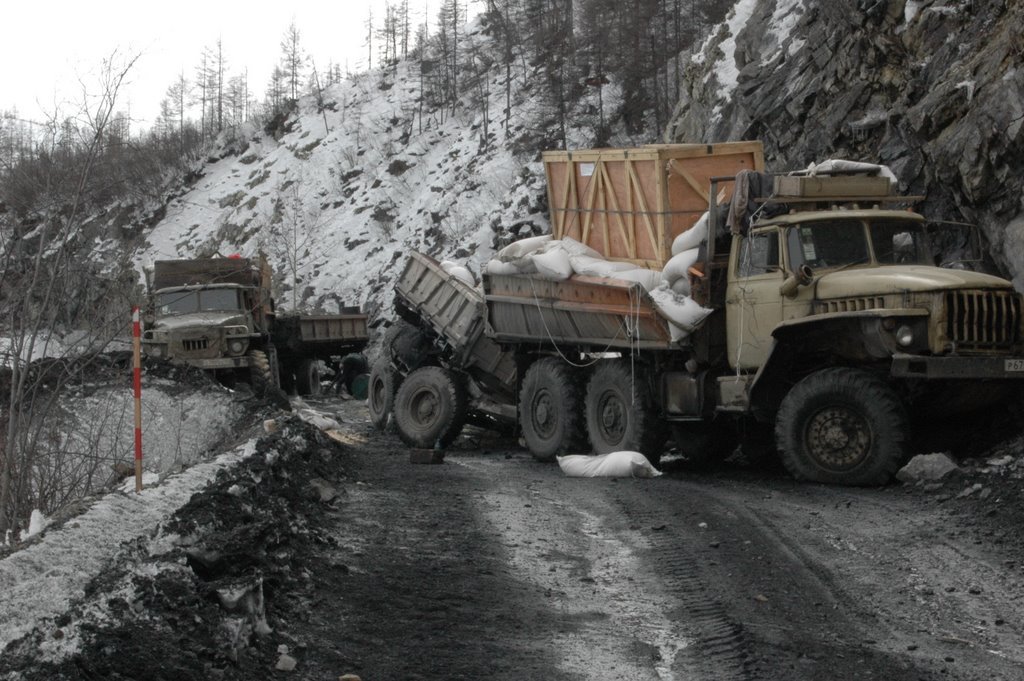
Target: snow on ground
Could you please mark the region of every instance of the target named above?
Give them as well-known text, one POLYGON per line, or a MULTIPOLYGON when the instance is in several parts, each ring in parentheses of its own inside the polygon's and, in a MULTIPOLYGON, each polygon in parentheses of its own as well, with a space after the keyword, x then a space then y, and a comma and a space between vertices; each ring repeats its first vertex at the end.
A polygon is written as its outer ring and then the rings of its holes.
MULTIPOLYGON (((234 394, 226 390, 184 391, 177 381, 161 378, 143 377, 142 414, 144 469, 163 475, 199 461, 211 447, 231 436, 230 426, 242 412, 243 407, 237 402, 234 394)), ((134 397, 127 381, 123 387, 101 386, 87 394, 73 394, 62 398, 61 405, 72 421, 60 445, 63 450, 89 452, 93 457, 107 461, 131 461, 134 456, 134 397)))
MULTIPOLYGON (((0 592, 5 595, 0 601, 0 649, 31 630, 45 619, 54 617, 66 611, 73 600, 83 595, 83 587, 113 560, 125 542, 151 534, 162 521, 188 501, 195 492, 214 479, 217 474, 249 456, 255 451, 255 440, 251 440, 211 461, 195 465, 181 473, 158 481, 150 475, 141 494, 134 493, 134 479, 127 480, 121 490, 105 495, 87 511, 62 527, 45 533, 33 544, 0 560, 0 592)), ((60 648, 73 647, 76 638, 73 632, 66 632, 66 637, 52 646, 60 648)))

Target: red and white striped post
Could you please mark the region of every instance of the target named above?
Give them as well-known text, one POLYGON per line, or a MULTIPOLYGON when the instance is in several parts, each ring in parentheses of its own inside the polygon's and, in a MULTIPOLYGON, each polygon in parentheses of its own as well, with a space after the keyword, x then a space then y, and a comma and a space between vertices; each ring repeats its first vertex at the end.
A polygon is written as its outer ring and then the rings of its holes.
POLYGON ((135 491, 139 494, 142 490, 142 421, 141 398, 141 329, 139 309, 136 305, 133 309, 133 378, 134 400, 134 450, 135 472, 135 491))

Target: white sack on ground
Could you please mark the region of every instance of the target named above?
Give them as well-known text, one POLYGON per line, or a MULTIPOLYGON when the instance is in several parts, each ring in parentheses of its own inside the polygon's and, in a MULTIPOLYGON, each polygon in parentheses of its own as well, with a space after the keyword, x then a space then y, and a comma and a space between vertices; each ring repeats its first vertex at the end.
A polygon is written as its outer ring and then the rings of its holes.
POLYGON ((547 252, 535 253, 530 257, 539 275, 546 279, 560 281, 568 279, 573 273, 573 269, 570 263, 569 254, 561 248, 551 248, 547 252))
POLYGON ((682 297, 675 294, 666 285, 651 291, 651 296, 659 310, 672 324, 680 329, 683 333, 677 338, 673 332, 673 340, 678 340, 694 330, 713 310, 705 308, 689 297, 682 297))
POLYGON ((649 478, 662 475, 651 464, 643 454, 633 451, 620 451, 602 455, 572 455, 557 457, 558 464, 565 475, 572 477, 624 477, 649 478))
POLYGON ((693 266, 699 256, 699 248, 693 248, 682 252, 672 257, 665 265, 662 271, 663 278, 670 287, 674 285, 679 278, 687 278, 687 272, 690 267, 693 266))
POLYGON ((636 282, 640 283, 646 291, 651 291, 662 284, 662 273, 657 270, 651 270, 644 268, 635 268, 633 269, 615 272, 611 278, 636 282))
POLYGON ((706 240, 709 216, 709 212, 705 212, 694 226, 678 235, 674 240, 672 245, 671 250, 673 256, 697 247, 706 240))
POLYGON ((570 255, 570 262, 575 273, 580 275, 602 277, 614 277, 616 272, 634 269, 634 265, 630 263, 615 261, 609 261, 599 257, 593 257, 585 255, 570 255))

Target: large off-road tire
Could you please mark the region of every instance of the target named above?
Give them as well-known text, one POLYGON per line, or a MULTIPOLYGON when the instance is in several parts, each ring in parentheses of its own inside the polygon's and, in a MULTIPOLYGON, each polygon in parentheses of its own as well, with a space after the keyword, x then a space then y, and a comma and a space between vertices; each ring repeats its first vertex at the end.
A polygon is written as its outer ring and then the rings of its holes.
POLYGON ((639 371, 633 372, 626 362, 615 360, 604 360, 596 365, 587 385, 585 407, 587 433, 595 453, 602 454, 618 451, 637 451, 645 455, 654 464, 659 462, 666 442, 667 428, 657 412, 648 383, 639 371))
POLYGON ((533 363, 525 373, 520 391, 519 414, 523 437, 529 450, 537 461, 553 461, 556 456, 580 450, 584 443, 582 390, 578 372, 574 368, 557 358, 545 357, 533 363))
POLYGON ((892 389, 878 377, 861 370, 845 368, 821 370, 802 379, 784 399, 777 415, 775 432, 777 445, 784 465, 795 478, 834 484, 865 486, 886 484, 905 461, 909 436, 909 422, 903 403, 892 389))
POLYGON ((250 370, 251 386, 255 394, 261 395, 265 393, 268 386, 274 386, 275 383, 271 366, 267 353, 262 350, 253 349, 248 352, 250 360, 250 370))
POLYGON ((415 370, 406 377, 395 395, 394 406, 395 423, 400 438, 411 447, 424 448, 445 447, 451 444, 460 433, 465 423, 468 407, 468 398, 464 381, 457 375, 441 367, 427 366, 415 370))
POLYGON ((382 357, 374 363, 370 373, 367 390, 367 405, 371 422, 378 430, 385 431, 390 421, 393 409, 395 394, 395 372, 386 356, 382 357))
POLYGON ((315 396, 320 394, 321 386, 320 364, 318 360, 313 358, 305 358, 300 360, 296 367, 296 390, 299 395, 308 395, 315 396))
POLYGON ((275 374, 275 366, 266 352, 258 349, 251 349, 248 354, 250 361, 250 385, 254 394, 260 398, 266 399, 281 409, 290 411, 291 407, 287 397, 278 385, 275 374))
POLYGON ((392 359, 393 363, 407 374, 422 366, 429 357, 433 349, 433 345, 428 334, 418 327, 400 318, 386 332, 383 343, 384 352, 392 359))

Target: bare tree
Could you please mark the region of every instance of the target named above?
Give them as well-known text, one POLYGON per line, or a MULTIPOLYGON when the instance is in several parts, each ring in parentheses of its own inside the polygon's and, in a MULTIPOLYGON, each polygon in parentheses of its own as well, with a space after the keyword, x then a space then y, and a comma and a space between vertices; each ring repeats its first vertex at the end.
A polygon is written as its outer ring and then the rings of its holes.
POLYGON ((315 204, 310 209, 301 190, 304 183, 300 180, 278 189, 274 215, 268 228, 267 249, 274 259, 283 263, 289 279, 288 283, 291 294, 291 310, 297 310, 299 306, 300 282, 299 274, 302 266, 308 259, 314 244, 313 236, 321 218, 321 212, 315 204))
MULTIPOLYGON (((0 365, 8 366, 2 376, 2 418, 0 422, 0 539, 14 526, 16 518, 25 516, 39 498, 40 480, 35 478, 41 441, 47 440, 45 422, 53 407, 52 394, 82 369, 122 326, 114 321, 125 312, 127 260, 102 264, 93 252, 95 241, 82 233, 84 214, 100 164, 109 149, 110 135, 118 115, 116 97, 139 56, 123 57, 115 53, 104 61, 97 95, 84 85, 78 128, 88 134, 69 194, 64 198, 57 192, 52 202, 39 204, 37 223, 27 224, 8 214, 0 223, 0 316, 8 342, 0 365), (51 334, 61 328, 84 328, 83 349, 73 361, 69 352, 52 347, 51 334), (32 361, 37 355, 56 355, 56 359, 41 363, 32 361), (114 307, 102 305, 105 296, 114 307)), ((49 191, 62 188, 64 181, 51 183, 49 191)))
POLYGON ((300 33, 294 21, 291 22, 281 42, 282 56, 280 66, 287 83, 289 96, 293 101, 299 98, 299 85, 302 81, 302 77, 306 59, 300 44, 300 33))

